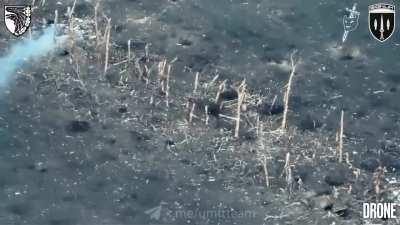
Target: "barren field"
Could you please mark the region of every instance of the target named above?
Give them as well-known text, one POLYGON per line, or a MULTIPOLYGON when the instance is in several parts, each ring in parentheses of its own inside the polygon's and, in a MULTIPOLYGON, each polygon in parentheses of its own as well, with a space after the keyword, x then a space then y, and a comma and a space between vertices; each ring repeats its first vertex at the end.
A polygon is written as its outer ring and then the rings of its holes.
MULTIPOLYGON (((11 36, 4 26, 0 28, 0 67, 8 66, 5 59, 16 44, 39 39, 46 27, 56 27, 55 48, 44 56, 27 58, 12 73, 12 78, 0 91, 0 224, 55 225, 166 225, 197 224, 278 225, 400 224, 399 220, 363 220, 362 215, 362 202, 400 202, 400 149, 399 140, 400 107, 398 103, 400 86, 399 41, 397 33, 386 43, 380 44, 370 36, 367 24, 367 8, 371 1, 359 3, 361 13, 359 29, 351 33, 345 44, 341 43, 343 10, 352 4, 332 1, 268 0, 239 1, 235 0, 158 0, 48 1, 35 0, 34 4, 31 31, 19 38, 11 36)), ((1 6, 9 4, 32 4, 26 1, 2 1, 1 6)))

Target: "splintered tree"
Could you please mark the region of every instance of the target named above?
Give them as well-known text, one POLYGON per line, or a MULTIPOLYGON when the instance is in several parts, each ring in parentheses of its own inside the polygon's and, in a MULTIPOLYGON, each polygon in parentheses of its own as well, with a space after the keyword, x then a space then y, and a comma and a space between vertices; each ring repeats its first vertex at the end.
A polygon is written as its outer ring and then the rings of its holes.
POLYGON ((239 138, 240 122, 241 115, 242 105, 245 99, 246 95, 246 82, 244 79, 241 84, 239 86, 237 90, 238 94, 237 111, 235 131, 235 138, 239 138))
POLYGON ((291 71, 288 82, 286 86, 286 90, 284 94, 284 109, 282 122, 281 127, 282 130, 286 130, 287 126, 287 119, 289 104, 289 102, 293 78, 296 72, 297 62, 295 62, 294 57, 297 51, 295 49, 290 56, 291 66, 291 71))

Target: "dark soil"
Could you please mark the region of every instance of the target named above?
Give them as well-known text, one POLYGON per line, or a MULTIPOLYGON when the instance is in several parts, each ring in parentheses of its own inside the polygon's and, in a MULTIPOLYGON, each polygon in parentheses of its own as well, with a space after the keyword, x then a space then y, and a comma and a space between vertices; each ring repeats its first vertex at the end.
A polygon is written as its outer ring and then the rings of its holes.
MULTIPOLYGON (((400 161, 398 131, 397 83, 394 63, 382 76, 382 82, 376 82, 374 65, 392 51, 371 53, 373 46, 362 47, 353 42, 339 50, 333 47, 333 37, 325 29, 338 21, 320 20, 325 26, 312 24, 313 33, 322 33, 314 38, 304 30, 311 19, 307 10, 338 14, 346 6, 339 3, 304 3, 299 1, 255 1, 246 3, 237 1, 160 1, 122 0, 117 4, 113 1, 100 2, 98 22, 102 33, 106 25, 105 17, 111 18, 112 24, 109 70, 104 74, 104 43, 97 45, 93 22, 95 2, 78 0, 74 12, 77 39, 72 48, 70 40, 45 58, 30 60, 18 70, 10 87, 0 92, 0 224, 64 225, 75 224, 244 224, 367 224, 371 222, 383 224, 399 224, 396 220, 362 220, 362 202, 398 202, 400 161), (300 49, 300 63, 290 99, 288 130, 279 130, 284 109, 282 94, 290 72, 288 55, 295 49, 300 49), (247 84, 247 97, 241 111, 239 138, 234 138, 235 122, 228 117, 236 117, 237 87, 244 78, 247 84), (341 108, 346 112, 343 162, 339 163, 336 136, 341 108), (169 96, 161 86, 167 79, 158 75, 159 64, 164 58, 171 67, 169 96), (120 62, 126 59, 129 38, 135 55, 130 64, 120 62), (193 92, 195 72, 200 72, 198 91, 193 92), (219 87, 224 81, 227 85, 216 100, 219 87), (293 39, 294 34, 304 36, 301 40, 293 39), (268 187, 264 167, 268 170, 268 187), (369 57, 359 56, 358 50, 369 57), (376 193, 377 182, 381 191, 376 193)), ((54 9, 58 10, 60 27, 67 26, 66 10, 74 1, 48 2, 34 10, 33 36, 54 17, 54 9)), ((0 45, 3 52, 20 39, 2 35, 6 32, 1 28, 1 38, 8 42, 0 45)), ((367 39, 361 34, 354 34, 354 38, 367 39)), ((313 21, 326 16, 322 14, 316 15, 313 21)))

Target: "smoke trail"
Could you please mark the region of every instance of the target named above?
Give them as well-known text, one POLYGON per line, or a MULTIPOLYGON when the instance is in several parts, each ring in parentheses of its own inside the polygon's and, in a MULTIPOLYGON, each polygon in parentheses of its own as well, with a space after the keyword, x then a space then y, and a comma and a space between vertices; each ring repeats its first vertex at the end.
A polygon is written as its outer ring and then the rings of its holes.
POLYGON ((29 40, 18 43, 12 46, 11 50, 7 56, 0 58, 0 87, 4 87, 8 84, 16 69, 23 64, 24 60, 28 60, 34 57, 39 57, 44 55, 49 52, 56 47, 57 43, 54 41, 55 37, 55 27, 52 25, 44 30, 43 34, 37 39, 33 40, 29 40))

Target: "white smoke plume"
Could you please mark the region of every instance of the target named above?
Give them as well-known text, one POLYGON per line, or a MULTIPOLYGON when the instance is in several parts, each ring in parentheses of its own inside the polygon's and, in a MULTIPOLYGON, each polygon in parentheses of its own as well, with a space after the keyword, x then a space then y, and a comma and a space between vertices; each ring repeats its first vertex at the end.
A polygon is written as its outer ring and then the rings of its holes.
POLYGON ((57 41, 55 41, 55 29, 54 25, 53 25, 46 28, 43 32, 43 34, 36 39, 28 40, 19 42, 12 46, 8 54, 1 58, 0 59, 0 87, 4 87, 8 85, 14 75, 15 71, 20 67, 21 67, 26 60, 35 59, 39 57, 43 56, 55 49, 59 43, 66 39, 63 37, 57 37, 57 41))

